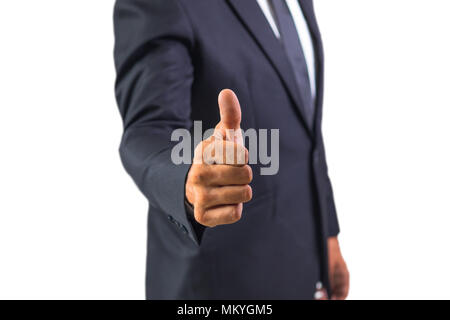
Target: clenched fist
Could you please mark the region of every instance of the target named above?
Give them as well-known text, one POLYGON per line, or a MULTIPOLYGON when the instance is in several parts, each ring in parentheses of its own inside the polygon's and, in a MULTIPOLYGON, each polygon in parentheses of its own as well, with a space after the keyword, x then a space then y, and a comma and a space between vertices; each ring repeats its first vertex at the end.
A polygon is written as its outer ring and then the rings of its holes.
POLYGON ((196 148, 194 154, 194 160, 187 177, 186 186, 186 198, 194 208, 194 214, 196 221, 205 226, 212 227, 225 224, 230 224, 238 221, 242 216, 243 203, 250 201, 252 197, 252 190, 249 184, 252 179, 252 171, 248 164, 248 151, 243 145, 242 133, 240 129, 241 111, 239 102, 233 91, 226 89, 219 94, 220 121, 215 128, 214 134, 209 138, 201 142, 196 148))

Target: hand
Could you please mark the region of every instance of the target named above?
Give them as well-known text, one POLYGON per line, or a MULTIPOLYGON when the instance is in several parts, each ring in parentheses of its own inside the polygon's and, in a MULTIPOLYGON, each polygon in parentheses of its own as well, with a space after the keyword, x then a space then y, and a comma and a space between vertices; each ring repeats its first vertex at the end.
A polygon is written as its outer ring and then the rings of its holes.
POLYGON ((340 250, 339 243, 336 237, 329 237, 328 240, 328 246, 329 268, 329 274, 331 289, 331 300, 343 300, 347 297, 349 290, 349 272, 340 250))
POLYGON ((252 197, 252 190, 249 184, 252 179, 252 171, 248 164, 248 151, 243 145, 242 134, 240 129, 241 111, 239 102, 233 91, 226 89, 219 94, 220 121, 215 128, 214 134, 209 138, 201 142, 196 148, 194 154, 194 160, 187 177, 185 192, 186 198, 194 208, 194 216, 197 222, 208 227, 234 223, 240 220, 244 202, 250 201, 252 197))

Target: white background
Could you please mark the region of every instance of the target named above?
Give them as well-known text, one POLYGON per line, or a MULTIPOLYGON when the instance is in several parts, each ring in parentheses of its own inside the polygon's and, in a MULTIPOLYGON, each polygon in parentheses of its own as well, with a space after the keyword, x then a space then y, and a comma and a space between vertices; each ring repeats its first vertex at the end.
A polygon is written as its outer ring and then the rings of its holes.
MULTIPOLYGON (((0 1, 0 298, 51 299, 144 299, 146 220, 147 204, 121 166, 117 150, 121 134, 121 123, 114 98, 112 11, 113 0, 0 1)), ((449 240, 450 214, 449 188, 450 138, 450 40, 450 2, 445 0, 316 0, 316 8, 325 44, 327 64, 324 127, 328 158, 341 224, 341 245, 351 273, 351 299, 434 298, 449 298, 450 270, 449 240)))

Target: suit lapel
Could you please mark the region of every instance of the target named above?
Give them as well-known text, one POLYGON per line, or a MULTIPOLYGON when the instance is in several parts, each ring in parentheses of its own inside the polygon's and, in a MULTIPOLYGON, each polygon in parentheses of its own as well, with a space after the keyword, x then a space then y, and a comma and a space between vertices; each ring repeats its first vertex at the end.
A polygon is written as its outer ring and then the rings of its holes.
POLYGON ((255 40, 258 44, 277 72, 301 116, 301 118, 310 135, 312 136, 312 129, 308 124, 300 95, 292 68, 280 41, 275 36, 256 0, 228 0, 229 3, 255 40))
POLYGON ((315 53, 316 75, 316 100, 315 127, 315 131, 320 130, 320 122, 322 118, 323 103, 324 81, 324 55, 322 42, 318 25, 315 16, 313 4, 313 0, 299 0, 300 4, 308 25, 313 41, 314 49, 315 53))

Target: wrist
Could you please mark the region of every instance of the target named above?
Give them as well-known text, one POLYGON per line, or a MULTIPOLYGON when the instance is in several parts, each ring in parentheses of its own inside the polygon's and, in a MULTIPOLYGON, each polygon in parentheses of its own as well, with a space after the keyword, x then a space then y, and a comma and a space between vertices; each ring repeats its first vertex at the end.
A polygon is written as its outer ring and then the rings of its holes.
POLYGON ((337 237, 328 237, 328 251, 331 252, 339 252, 340 250, 339 242, 337 237))

